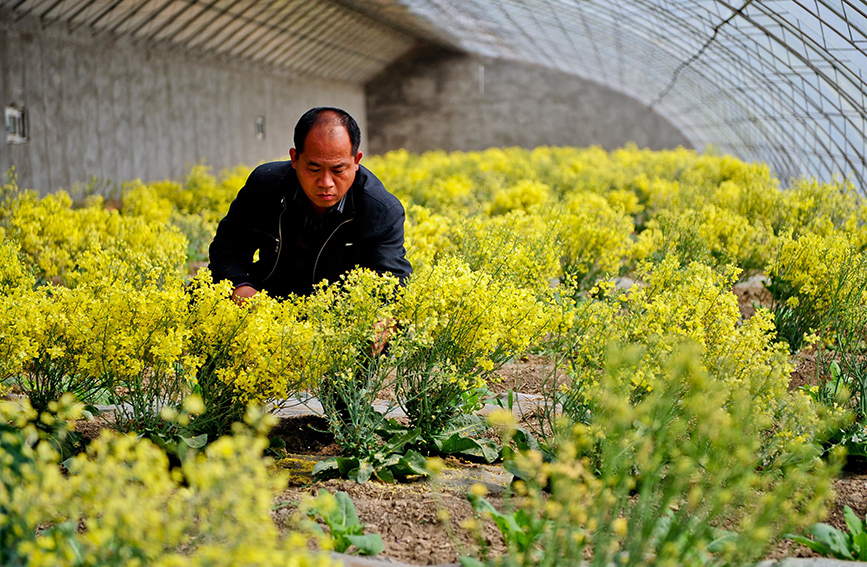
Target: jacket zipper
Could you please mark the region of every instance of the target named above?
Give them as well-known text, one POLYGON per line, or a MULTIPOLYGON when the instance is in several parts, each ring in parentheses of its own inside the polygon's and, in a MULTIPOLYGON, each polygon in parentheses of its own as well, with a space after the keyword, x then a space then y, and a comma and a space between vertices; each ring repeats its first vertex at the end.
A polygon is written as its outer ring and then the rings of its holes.
POLYGON ((340 223, 332 232, 323 244, 318 253, 314 265, 312 275, 312 284, 315 288, 316 280, 315 275, 319 260, 324 249, 328 243, 334 235, 341 227, 347 223, 352 221, 354 219, 350 218, 340 223))
POLYGON ((269 279, 274 273, 279 262, 280 256, 282 252, 282 217, 287 208, 285 196, 281 200, 282 209, 278 218, 278 227, 277 250, 277 256, 271 270, 267 276, 262 279, 262 283, 269 279))

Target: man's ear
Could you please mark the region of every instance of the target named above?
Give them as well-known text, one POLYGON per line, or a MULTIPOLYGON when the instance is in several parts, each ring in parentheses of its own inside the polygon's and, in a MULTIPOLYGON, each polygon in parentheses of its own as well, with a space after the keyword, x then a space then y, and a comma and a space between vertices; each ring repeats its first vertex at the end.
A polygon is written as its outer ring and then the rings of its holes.
POLYGON ((356 156, 355 158, 355 162, 356 170, 358 166, 362 157, 362 152, 358 151, 356 156))
POLYGON ((296 162, 298 154, 295 148, 290 148, 289 153, 291 161, 293 168, 296 168, 296 162))

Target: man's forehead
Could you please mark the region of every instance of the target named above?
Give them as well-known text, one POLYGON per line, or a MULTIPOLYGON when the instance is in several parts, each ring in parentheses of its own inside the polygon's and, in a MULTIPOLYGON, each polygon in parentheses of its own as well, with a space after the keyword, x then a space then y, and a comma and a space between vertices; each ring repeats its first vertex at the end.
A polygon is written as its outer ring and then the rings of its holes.
POLYGON ((305 141, 305 146, 308 142, 317 140, 324 141, 331 143, 346 143, 351 144, 350 136, 348 131, 342 124, 333 122, 322 122, 313 126, 307 134, 305 141))
POLYGON ((302 154, 311 161, 319 161, 324 160, 331 161, 352 160, 352 144, 347 130, 341 125, 322 124, 314 127, 306 136, 302 154))

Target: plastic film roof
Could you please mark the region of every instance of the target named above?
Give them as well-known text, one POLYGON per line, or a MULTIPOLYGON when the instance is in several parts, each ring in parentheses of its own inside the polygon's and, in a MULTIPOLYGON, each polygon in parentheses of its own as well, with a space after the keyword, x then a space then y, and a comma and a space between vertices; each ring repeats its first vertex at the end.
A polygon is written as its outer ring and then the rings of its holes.
POLYGON ((10 8, 17 18, 35 16, 45 24, 59 23, 72 30, 89 29, 96 33, 123 35, 147 42, 162 42, 251 61, 327 79, 363 84, 415 44, 415 38, 336 2, 317 0, 0 0, 0 7, 10 8))
POLYGON ((643 102, 677 126, 698 149, 710 145, 748 160, 766 161, 782 179, 808 174, 826 180, 847 177, 864 193, 867 120, 865 101, 867 70, 867 4, 859 0, 400 0, 410 13, 450 32, 464 49, 483 55, 536 63, 599 82, 643 102))

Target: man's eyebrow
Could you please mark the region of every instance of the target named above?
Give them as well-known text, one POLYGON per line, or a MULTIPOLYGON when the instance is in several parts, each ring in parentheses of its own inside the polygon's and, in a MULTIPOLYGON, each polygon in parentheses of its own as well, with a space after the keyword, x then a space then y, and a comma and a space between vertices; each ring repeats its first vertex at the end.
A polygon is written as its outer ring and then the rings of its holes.
POLYGON ((351 160, 347 160, 339 162, 329 166, 324 166, 322 163, 310 160, 308 162, 308 166, 319 167, 328 167, 335 168, 344 167, 348 167, 351 160))

